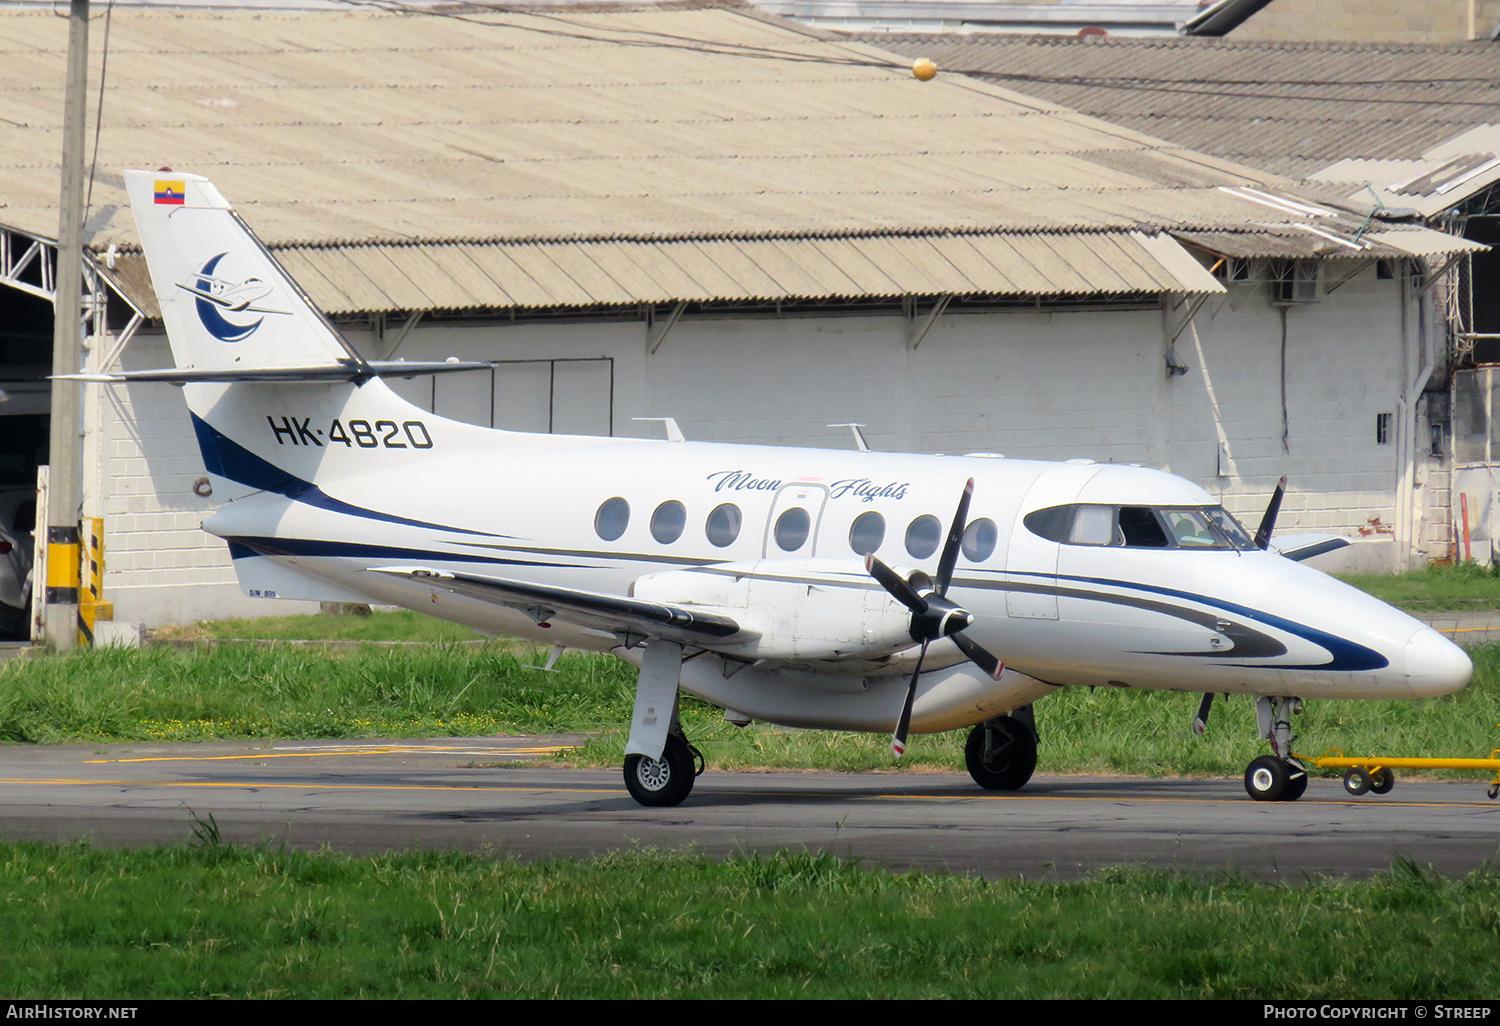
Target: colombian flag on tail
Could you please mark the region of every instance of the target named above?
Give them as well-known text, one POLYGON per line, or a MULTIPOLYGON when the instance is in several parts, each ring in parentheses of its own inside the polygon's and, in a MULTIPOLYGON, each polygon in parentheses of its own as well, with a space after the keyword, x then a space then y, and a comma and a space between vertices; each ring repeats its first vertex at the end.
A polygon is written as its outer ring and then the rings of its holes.
POLYGON ((185 180, 156 180, 154 184, 154 200, 155 204, 176 205, 183 205, 185 197, 185 180))

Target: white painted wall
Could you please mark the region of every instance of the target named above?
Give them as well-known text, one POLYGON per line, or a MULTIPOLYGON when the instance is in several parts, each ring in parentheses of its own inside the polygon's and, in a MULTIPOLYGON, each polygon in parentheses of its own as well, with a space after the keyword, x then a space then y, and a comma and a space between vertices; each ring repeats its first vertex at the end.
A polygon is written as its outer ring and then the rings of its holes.
MULTIPOLYGON (((475 358, 515 361, 500 372, 396 383, 399 390, 425 408, 498 426, 537 428, 550 409, 559 426, 613 423, 614 434, 661 438, 661 425, 631 422, 631 417, 673 416, 691 439, 848 447, 850 433, 827 424, 862 421, 875 448, 942 452, 995 451, 1014 457, 1093 459, 1161 465, 1208 487, 1253 528, 1279 475, 1291 479, 1279 530, 1325 531, 1379 538, 1396 521, 1398 446, 1375 443, 1376 413, 1395 413, 1410 342, 1403 340, 1399 281, 1378 280, 1369 268, 1320 301, 1286 311, 1287 440, 1281 443, 1281 311, 1271 306, 1266 291, 1243 286, 1205 305, 1175 348, 1188 373, 1167 379, 1161 311, 953 313, 941 318, 914 352, 907 346, 909 323, 901 316, 684 318, 652 356, 642 322, 417 326, 394 355, 410 359, 475 358), (1230 456, 1221 476, 1217 452, 1222 439, 1230 456), (600 389, 613 376, 613 409, 600 389)), ((203 473, 179 391, 167 385, 114 388, 104 407, 107 465, 101 478, 108 539, 108 589, 121 620, 150 623, 266 613, 266 602, 239 597, 224 548, 196 527, 213 502, 192 495, 192 482, 203 473)), ((169 356, 161 337, 143 336, 130 343, 125 367, 164 366, 169 356)), ((351 341, 373 355, 386 355, 378 340, 356 333, 351 341)), ((1362 546, 1375 563, 1393 559, 1394 545, 1362 546)))

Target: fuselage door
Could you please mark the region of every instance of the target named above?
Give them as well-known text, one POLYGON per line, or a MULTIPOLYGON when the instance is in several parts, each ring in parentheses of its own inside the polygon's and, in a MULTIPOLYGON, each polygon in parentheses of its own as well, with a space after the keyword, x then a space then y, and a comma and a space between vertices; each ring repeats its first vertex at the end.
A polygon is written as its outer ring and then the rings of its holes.
POLYGON ((1058 619, 1057 580, 1060 546, 1058 542, 1041 536, 1025 526, 1027 513, 1074 502, 1084 484, 1100 470, 1099 465, 1083 462, 1057 465, 1050 468, 1034 482, 1021 506, 1013 527, 1007 561, 1007 612, 1012 619, 1058 619))
POLYGON ((765 530, 762 555, 766 558, 809 558, 816 555, 817 537, 828 496, 828 487, 818 484, 794 482, 784 486, 776 493, 765 530))

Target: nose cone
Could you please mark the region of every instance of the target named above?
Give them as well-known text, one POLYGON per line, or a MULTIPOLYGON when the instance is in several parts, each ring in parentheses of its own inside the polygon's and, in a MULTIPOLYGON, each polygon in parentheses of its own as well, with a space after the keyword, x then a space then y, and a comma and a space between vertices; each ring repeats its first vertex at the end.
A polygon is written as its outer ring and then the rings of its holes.
POLYGON ((1472 677, 1473 667, 1471 660, 1463 650, 1433 629, 1425 626, 1413 634, 1407 645, 1405 665, 1408 684, 1414 696, 1425 697, 1452 693, 1464 687, 1472 677))

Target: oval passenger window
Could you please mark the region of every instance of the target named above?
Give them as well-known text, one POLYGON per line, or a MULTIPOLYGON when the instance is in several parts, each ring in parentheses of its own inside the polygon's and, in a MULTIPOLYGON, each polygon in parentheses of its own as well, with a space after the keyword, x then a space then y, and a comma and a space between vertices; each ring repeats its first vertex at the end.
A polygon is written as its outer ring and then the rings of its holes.
POLYGON ((630 511, 628 502, 623 497, 612 497, 601 504, 596 514, 594 525, 596 532, 601 539, 612 542, 622 536, 628 526, 630 511))
POLYGON ((885 526, 884 516, 874 511, 866 511, 856 518, 851 527, 849 537, 850 548, 857 554, 863 556, 876 552, 883 542, 885 526))
POLYGON ((993 553, 996 547, 998 538, 997 528, 993 521, 987 518, 982 518, 969 523, 964 533, 962 541, 962 551, 965 557, 972 562, 981 562, 988 559, 993 553))
POLYGON ((784 551, 793 552, 801 548, 807 539, 810 528, 810 515, 806 509, 795 507, 784 511, 777 520, 774 529, 774 535, 777 545, 784 551))
POLYGON ((669 544, 676 541, 682 534, 685 526, 686 516, 684 503, 676 500, 668 500, 661 503, 653 513, 650 526, 653 538, 660 543, 669 544))
POLYGON ((726 503, 715 508, 708 516, 705 527, 708 540, 717 547, 725 547, 733 543, 739 534, 742 522, 742 513, 734 504, 726 503))
POLYGON ((913 520, 907 530, 905 538, 906 551, 914 558, 924 559, 932 555, 937 549, 942 536, 942 526, 934 515, 922 515, 913 520))

